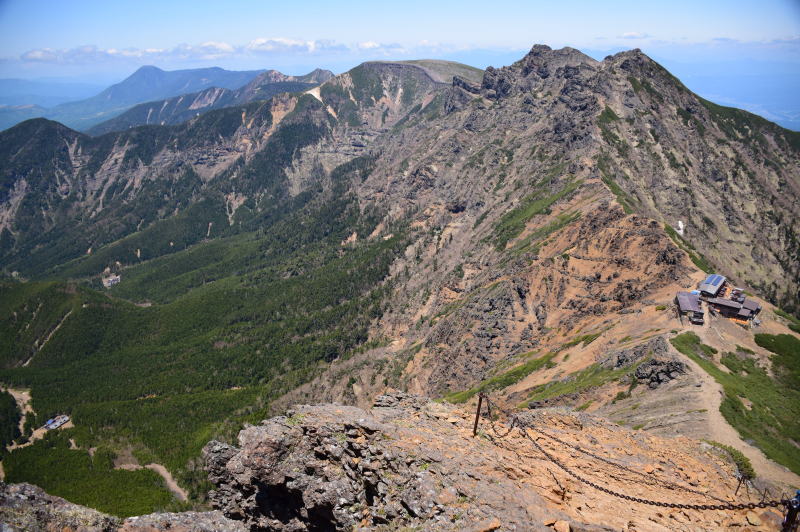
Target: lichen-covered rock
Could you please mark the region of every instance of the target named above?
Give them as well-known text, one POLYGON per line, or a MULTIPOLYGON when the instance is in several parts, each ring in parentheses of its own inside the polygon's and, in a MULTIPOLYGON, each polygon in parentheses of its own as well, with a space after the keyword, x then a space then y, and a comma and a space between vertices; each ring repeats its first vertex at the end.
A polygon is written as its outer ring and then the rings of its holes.
POLYGON ((119 518, 65 500, 48 494, 38 487, 30 484, 7 484, 0 482, 0 532, 156 532, 160 531, 181 532, 243 532, 247 530, 243 523, 229 519, 217 511, 210 512, 156 513, 148 515, 128 518, 123 521, 119 518))
POLYGON ((78 532, 115 531, 120 524, 119 518, 107 515, 92 509, 71 503, 61 498, 49 495, 40 488, 29 484, 7 484, 0 482, 0 529, 4 532, 32 532, 47 531, 78 532))
POLYGON ((241 522, 228 519, 219 511, 207 512, 157 513, 141 516, 131 517, 125 520, 118 532, 158 532, 162 531, 179 532, 244 532, 249 529, 241 522))

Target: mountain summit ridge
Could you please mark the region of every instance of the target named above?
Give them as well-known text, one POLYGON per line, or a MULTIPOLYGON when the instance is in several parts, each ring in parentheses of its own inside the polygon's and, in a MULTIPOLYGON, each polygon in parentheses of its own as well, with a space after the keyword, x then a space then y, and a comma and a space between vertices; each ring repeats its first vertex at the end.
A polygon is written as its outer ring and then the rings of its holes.
MULTIPOLYGON (((163 99, 181 94, 194 92, 213 86, 233 90, 245 85, 263 71, 229 71, 218 67, 214 67, 168 71, 150 65, 141 67, 125 79, 106 88, 92 97, 60 104, 50 108, 41 110, 44 117, 65 123, 74 129, 85 130, 141 102, 163 99)), ((12 124, 3 122, 4 129, 12 124)))
POLYGON ((171 98, 139 104, 117 116, 94 126, 86 132, 93 136, 98 136, 106 133, 123 130, 143 125, 176 125, 212 110, 244 104, 260 100, 266 100, 282 92, 298 92, 307 90, 333 77, 333 73, 327 70, 316 69, 309 73, 299 76, 286 75, 276 70, 268 70, 260 73, 243 86, 232 89, 221 87, 213 87, 197 92, 187 92, 171 98))

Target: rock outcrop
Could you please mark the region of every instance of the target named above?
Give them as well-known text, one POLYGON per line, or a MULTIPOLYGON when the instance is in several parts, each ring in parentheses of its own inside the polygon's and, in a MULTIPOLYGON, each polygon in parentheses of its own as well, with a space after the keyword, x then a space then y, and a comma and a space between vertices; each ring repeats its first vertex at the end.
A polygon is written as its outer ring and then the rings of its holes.
POLYGON ((608 369, 616 369, 632 365, 648 356, 651 356, 658 359, 668 356, 669 350, 668 345, 663 336, 658 336, 646 342, 630 348, 620 350, 612 353, 602 358, 599 362, 602 366, 608 369))
MULTIPOLYGON (((298 406, 287 413, 242 430, 237 447, 214 441, 204 448, 211 481, 217 486, 209 498, 227 517, 242 521, 252 530, 312 531, 317 530, 524 530, 618 530, 623 528, 687 530, 712 529, 743 521, 744 515, 665 510, 630 503, 578 483, 544 457, 519 430, 483 418, 478 437, 472 437, 473 413, 398 392, 378 397, 372 410, 339 405, 298 406)), ((686 438, 662 439, 631 431, 588 414, 544 410, 517 415, 533 428, 536 440, 563 463, 611 489, 656 500, 696 502, 727 500, 736 488, 732 465, 710 446, 686 438), (579 447, 600 454, 619 466, 595 460, 544 436, 548 433, 579 447)), ((778 514, 764 511, 764 520, 774 521, 778 514)))
POLYGON ((121 520, 94 510, 71 503, 61 498, 49 495, 39 488, 29 484, 5 484, 0 482, 0 528, 4 531, 34 532, 55 530, 75 532, 102 531, 115 531, 120 526, 121 520))
POLYGON ((240 522, 230 520, 217 511, 206 512, 159 513, 122 519, 95 510, 71 503, 59 497, 51 496, 38 487, 30 484, 7 484, 0 482, 0 530, 7 532, 144 532, 170 531, 175 532, 244 532, 248 529, 240 522))
POLYGON ((633 376, 637 379, 647 384, 651 388, 656 388, 661 384, 674 380, 686 372, 686 365, 674 354, 670 353, 667 342, 663 336, 658 336, 646 342, 633 347, 612 353, 602 358, 599 362, 605 369, 617 369, 630 366, 640 362, 633 376))
POLYGON ((650 388, 656 388, 660 385, 678 378, 682 374, 686 372, 686 364, 676 358, 668 359, 659 359, 653 358, 642 363, 636 370, 635 374, 636 378, 647 383, 650 388))
POLYGON ((252 528, 294 531, 329 530, 349 530, 360 527, 385 527, 388 531, 407 526, 441 530, 464 530, 481 523, 495 521, 510 529, 540 530, 545 501, 533 491, 515 489, 515 483, 492 474, 492 462, 480 451, 472 453, 448 440, 454 433, 453 425, 467 426, 466 420, 433 403, 427 403, 413 396, 398 393, 379 397, 373 410, 368 412, 358 408, 338 405, 300 406, 288 413, 243 430, 239 436, 239 449, 216 441, 209 443, 204 450, 211 480, 217 487, 211 494, 211 502, 230 518, 242 520, 252 528))

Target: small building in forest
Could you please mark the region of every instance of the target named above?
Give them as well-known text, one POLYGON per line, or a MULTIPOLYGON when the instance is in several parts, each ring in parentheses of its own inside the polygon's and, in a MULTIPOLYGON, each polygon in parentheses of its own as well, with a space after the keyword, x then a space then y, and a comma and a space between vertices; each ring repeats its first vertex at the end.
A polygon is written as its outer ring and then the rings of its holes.
POLYGON ((65 415, 59 415, 54 418, 50 419, 45 423, 44 428, 48 430, 53 430, 58 428, 65 424, 70 420, 69 416, 65 415))
POLYGON ((115 285, 120 283, 122 277, 118 274, 102 278, 102 283, 105 288, 109 288, 115 285))

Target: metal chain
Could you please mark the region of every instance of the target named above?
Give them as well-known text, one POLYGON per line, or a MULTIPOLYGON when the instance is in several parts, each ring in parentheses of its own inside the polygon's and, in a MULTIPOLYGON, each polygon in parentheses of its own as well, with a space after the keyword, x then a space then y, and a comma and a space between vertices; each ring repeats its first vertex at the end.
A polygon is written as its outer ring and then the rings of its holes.
MULTIPOLYGON (((790 503, 790 499, 764 501, 753 503, 697 504, 691 504, 671 503, 630 496, 610 489, 596 483, 575 472, 561 461, 546 450, 531 436, 527 429, 538 430, 524 422, 518 417, 503 410, 495 405, 498 410, 504 413, 512 419, 512 428, 517 427, 521 434, 525 437, 549 460, 566 473, 580 482, 612 496, 633 502, 660 507, 703 511, 710 510, 740 510, 786 506, 790 503)), ((577 448, 577 449, 605 462, 626 469, 625 467, 577 448)), ((542 432, 542 434, 568 446, 575 447, 549 435, 542 432)), ((688 491, 692 491, 687 488, 675 484, 673 485, 688 491)), ((488 397, 484 395, 488 405, 492 404, 488 397)), ((488 406, 489 412, 491 412, 491 406, 488 406)), ((705 496, 708 495, 697 492, 705 496)))
MULTIPOLYGON (((510 420, 509 427, 507 431, 501 435, 496 429, 491 410, 493 403, 489 400, 488 396, 484 396, 484 398, 487 402, 487 411, 488 417, 492 431, 498 439, 502 439, 508 436, 512 432, 515 427, 518 420, 516 416, 510 416, 510 420)), ((504 413, 500 408, 497 409, 504 413)))
MULTIPOLYGON (((728 503, 728 501, 707 493, 680 485, 664 479, 656 478, 644 473, 634 470, 623 465, 598 455, 571 443, 564 441, 553 435, 543 430, 528 423, 521 423, 517 416, 501 408, 492 401, 488 396, 483 396, 487 403, 488 412, 491 420, 491 410, 492 406, 504 414, 511 419, 511 425, 507 433, 501 437, 504 437, 513 430, 515 424, 520 424, 545 436, 552 439, 558 443, 585 454, 597 460, 634 475, 636 475, 647 480, 649 485, 661 485, 670 488, 684 491, 695 494, 724 503, 728 503)), ((492 430, 497 434, 496 430, 492 423, 492 430)))
POLYGON ((718 501, 722 503, 727 503, 728 501, 707 493, 687 487, 681 485, 664 479, 651 477, 648 474, 637 471, 593 453, 576 445, 564 441, 555 436, 544 431, 539 428, 535 428, 527 424, 526 428, 530 428, 562 445, 566 446, 585 454, 597 460, 613 466, 627 472, 638 476, 647 480, 650 485, 659 485, 695 494, 718 501))
POLYGON ((619 498, 630 501, 654 506, 671 508, 695 510, 738 510, 784 506, 788 504, 788 500, 782 500, 764 501, 757 503, 728 503, 719 505, 707 504, 691 504, 671 503, 646 499, 627 495, 610 489, 600 485, 582 476, 575 472, 558 459, 545 450, 523 427, 519 427, 522 434, 530 440, 533 445, 553 463, 575 479, 600 491, 619 498))

